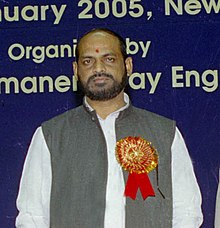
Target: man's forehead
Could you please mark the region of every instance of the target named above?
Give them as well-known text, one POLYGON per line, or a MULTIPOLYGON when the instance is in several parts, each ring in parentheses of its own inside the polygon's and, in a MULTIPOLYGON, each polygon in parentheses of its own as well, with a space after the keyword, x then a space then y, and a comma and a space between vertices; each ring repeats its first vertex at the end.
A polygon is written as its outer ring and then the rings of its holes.
POLYGON ((102 51, 107 50, 105 51, 115 50, 120 51, 120 43, 118 39, 114 36, 105 32, 99 31, 101 32, 96 32, 88 34, 80 40, 79 46, 79 50, 80 52, 84 52, 93 50, 94 52, 99 53, 102 51))
POLYGON ((113 39, 118 40, 118 38, 111 34, 105 31, 93 31, 95 32, 91 32, 84 36, 81 40, 81 42, 85 40, 94 38, 107 39, 113 39))

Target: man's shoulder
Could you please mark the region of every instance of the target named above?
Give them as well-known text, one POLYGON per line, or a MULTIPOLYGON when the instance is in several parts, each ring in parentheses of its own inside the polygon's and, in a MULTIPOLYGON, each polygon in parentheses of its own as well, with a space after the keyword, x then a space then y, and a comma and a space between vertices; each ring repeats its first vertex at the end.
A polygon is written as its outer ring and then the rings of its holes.
POLYGON ((80 106, 79 106, 75 108, 69 110, 50 119, 45 121, 45 122, 42 123, 42 126, 45 127, 51 125, 49 126, 53 126, 61 124, 65 122, 70 121, 76 120, 81 117, 82 113, 83 113, 83 109, 84 109, 82 105, 80 106))
POLYGON ((175 124, 175 121, 172 119, 159 114, 142 108, 140 108, 133 106, 133 111, 137 117, 142 118, 149 118, 154 121, 170 122, 171 123, 175 124))

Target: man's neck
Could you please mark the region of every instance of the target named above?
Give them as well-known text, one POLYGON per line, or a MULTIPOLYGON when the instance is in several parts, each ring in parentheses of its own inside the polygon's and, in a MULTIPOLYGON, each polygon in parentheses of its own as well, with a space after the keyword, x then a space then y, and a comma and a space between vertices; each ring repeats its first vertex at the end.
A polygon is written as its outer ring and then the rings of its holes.
POLYGON ((124 100, 124 95, 123 90, 119 95, 112 99, 105 101, 96 101, 89 99, 91 98, 86 97, 86 99, 88 103, 96 112, 102 119, 104 119, 110 114, 116 111, 122 107, 126 104, 124 100))

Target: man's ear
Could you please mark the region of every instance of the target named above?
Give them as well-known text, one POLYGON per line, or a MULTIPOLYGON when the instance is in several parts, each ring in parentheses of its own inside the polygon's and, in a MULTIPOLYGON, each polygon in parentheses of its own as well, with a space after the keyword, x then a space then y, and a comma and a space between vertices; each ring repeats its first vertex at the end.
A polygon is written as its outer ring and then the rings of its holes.
POLYGON ((78 70, 78 66, 77 62, 74 61, 73 64, 73 69, 75 78, 78 80, 78 75, 77 74, 78 70))
POLYGON ((127 57, 125 61, 125 65, 127 72, 128 76, 130 76, 132 74, 133 68, 132 58, 131 57, 127 57))

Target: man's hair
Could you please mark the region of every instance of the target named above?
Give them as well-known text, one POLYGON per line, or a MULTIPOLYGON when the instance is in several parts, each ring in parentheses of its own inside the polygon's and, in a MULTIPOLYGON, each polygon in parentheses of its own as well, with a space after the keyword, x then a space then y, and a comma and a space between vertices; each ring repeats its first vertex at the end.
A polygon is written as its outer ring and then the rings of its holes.
POLYGON ((109 34, 117 38, 119 42, 121 52, 124 60, 128 57, 126 50, 126 43, 125 41, 120 35, 113 31, 109 29, 105 28, 97 28, 93 29, 84 34, 78 41, 78 43, 76 47, 75 54, 75 59, 77 63, 79 59, 79 46, 81 41, 86 35, 91 34, 97 32, 104 32, 109 34))

